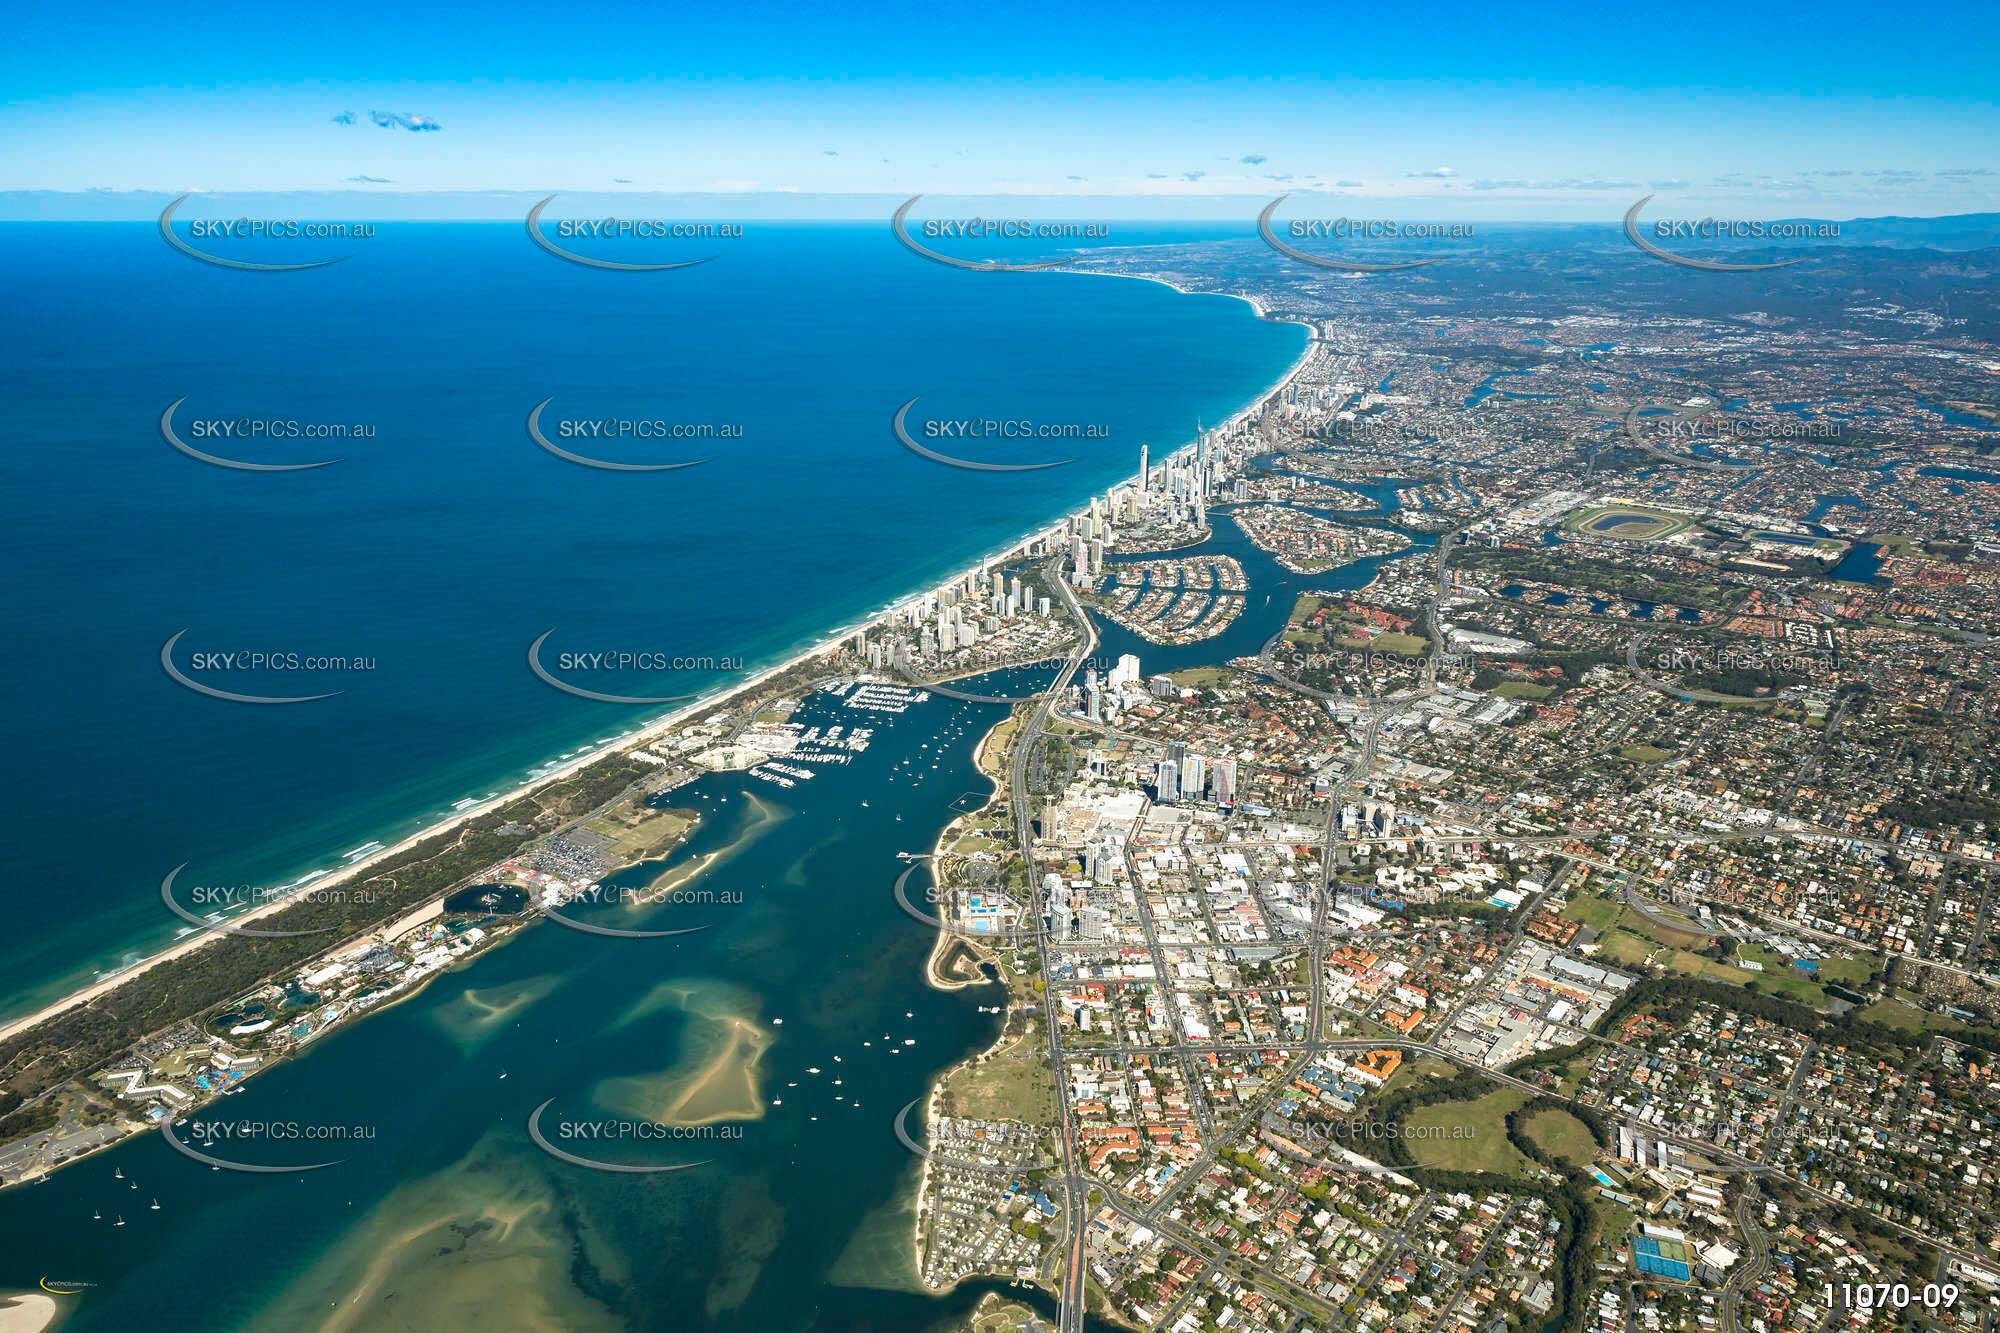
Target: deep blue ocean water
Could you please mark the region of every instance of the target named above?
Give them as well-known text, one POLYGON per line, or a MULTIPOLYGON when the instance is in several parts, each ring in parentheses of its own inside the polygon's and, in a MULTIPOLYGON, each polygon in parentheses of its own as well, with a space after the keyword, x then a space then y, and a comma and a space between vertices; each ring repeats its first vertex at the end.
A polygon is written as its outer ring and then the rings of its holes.
MULTIPOLYGON (((279 884, 374 839, 392 839, 584 742, 608 738, 664 710, 583 702, 546 687, 525 668, 526 645, 551 629, 550 650, 617 650, 740 662, 754 670, 966 565, 1132 471, 1141 440, 1159 456, 1254 397, 1303 350, 1303 330, 1259 321, 1242 302, 1082 274, 975 274, 928 263, 899 248, 882 226, 752 226, 710 265, 664 274, 616 274, 569 265, 534 250, 516 223, 383 224, 339 266, 296 274, 235 273, 176 256, 149 224, 8 224, 0 369, 12 439, 0 458, 10 651, 0 669, 10 705, 0 731, 16 782, 0 947, 5 1013, 19 1013, 174 936, 157 885, 177 864, 197 884, 279 884), (997 442, 958 450, 996 462, 1076 456, 1070 467, 1011 476, 956 471, 911 456, 889 434, 891 412, 916 395, 922 416, 1012 418, 1103 427, 1104 439, 997 442), (621 461, 709 460, 701 467, 655 474, 607 473, 556 460, 527 438, 527 411, 552 396, 547 420, 613 417, 731 426, 741 439, 564 444, 621 461), (343 461, 317 471, 259 474, 211 468, 170 450, 158 430, 162 410, 186 395, 175 423, 245 416, 367 426, 371 438, 189 442, 250 462, 343 461), (315 704, 259 708, 208 699, 172 683, 158 661, 164 641, 186 629, 174 659, 185 670, 200 652, 258 651, 369 660, 366 671, 190 673, 223 689, 280 695, 343 691, 315 704)), ((610 693, 683 694, 735 678, 723 667, 584 680, 610 693)))
POLYGON ((921 979, 936 932, 894 905, 899 850, 925 849, 968 794, 986 791, 972 752, 1006 708, 934 697, 902 714, 856 710, 815 691, 796 715, 804 724, 871 727, 872 746, 789 791, 734 773, 707 775, 667 799, 703 816, 690 840, 659 861, 620 871, 612 882, 643 887, 663 870, 717 855, 701 884, 724 895, 711 902, 586 909, 609 925, 700 930, 668 939, 607 939, 537 923, 402 1000, 342 1026, 184 1122, 184 1142, 206 1124, 279 1128, 272 1136, 230 1141, 225 1159, 271 1165, 333 1160, 325 1170, 259 1175, 208 1169, 145 1133, 44 1180, 0 1192, 0 1289, 31 1289, 41 1278, 90 1284, 63 1304, 68 1330, 129 1329, 135 1322, 278 1333, 304 1328, 562 1328, 757 1333, 777 1329, 941 1333, 960 1328, 983 1293, 998 1289, 1053 1316, 1053 1300, 982 1279, 941 1294, 918 1288, 910 1252, 919 1160, 896 1139, 894 1119, 943 1069, 994 1041, 998 987, 938 992, 921 979), (561 1163, 533 1148, 525 1126, 536 1105, 587 1124, 663 1115, 670 1087, 711 1057, 702 1014, 746 1019, 770 1040, 752 1078, 762 1110, 685 1140, 608 1141, 589 1155, 624 1163, 689 1165, 687 1171, 634 1178, 561 1163), (310 1137, 329 1127, 359 1131, 331 1146, 310 1137))

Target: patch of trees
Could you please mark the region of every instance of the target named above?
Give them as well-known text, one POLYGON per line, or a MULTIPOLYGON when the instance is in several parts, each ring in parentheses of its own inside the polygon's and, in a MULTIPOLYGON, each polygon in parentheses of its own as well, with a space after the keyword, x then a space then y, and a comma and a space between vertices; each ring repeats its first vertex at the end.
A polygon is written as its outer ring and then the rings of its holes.
POLYGON ((0 1139, 48 1127, 47 1106, 23 1107, 22 1103, 115 1057, 138 1040, 183 1019, 202 1017, 345 941, 366 933, 455 887, 539 838, 536 823, 576 817, 606 804, 648 772, 626 757, 593 766, 459 828, 436 833, 347 890, 306 897, 261 920, 257 929, 313 932, 287 938, 221 937, 196 950, 138 973, 112 990, 0 1042, 0 1139))
POLYGON ((1682 683, 1690 688, 1741 697, 1754 697, 1761 694, 1775 693, 1784 687, 1807 684, 1810 678, 1803 673, 1745 666, 1725 669, 1696 670, 1682 674, 1682 683))
MULTIPOLYGON (((1506 1136, 1523 1155, 1561 1177, 1563 1184, 1476 1172, 1455 1171, 1417 1165, 1401 1128, 1414 1111, 1446 1102, 1474 1100, 1489 1094, 1494 1086, 1480 1073, 1468 1070, 1448 1080, 1413 1086, 1375 1101, 1368 1114, 1350 1119, 1350 1141, 1368 1141, 1392 1167, 1427 1188, 1450 1192, 1523 1194, 1543 1200, 1560 1226, 1555 1245, 1558 1260, 1557 1295, 1544 1326, 1545 1330, 1582 1330, 1587 1313, 1585 1297, 1594 1273, 1590 1251, 1596 1222, 1589 1176, 1551 1156, 1525 1133, 1526 1120, 1539 1111, 1558 1110, 1582 1120, 1601 1147, 1610 1143, 1610 1127, 1596 1110, 1535 1095, 1505 1118, 1506 1136)), ((1577 1044, 1517 1062, 1507 1070, 1518 1078, 1524 1070, 1545 1063, 1560 1063, 1576 1053, 1577 1044)))
POLYGON ((1510 914, 1509 909, 1497 907, 1487 902, 1443 901, 1430 903, 1407 903, 1400 909, 1402 916, 1414 919, 1449 919, 1463 917, 1489 925, 1504 921, 1510 914))
POLYGON ((1567 587, 1601 590, 1636 601, 1710 609, 1731 609, 1748 594, 1744 587, 1714 582, 1697 582, 1632 568, 1612 560, 1594 559, 1587 565, 1544 552, 1467 547, 1455 558, 1459 565, 1567 587))
POLYGON ((1556 1293, 1543 1329, 1581 1331, 1589 1310, 1585 1298, 1594 1275, 1590 1252, 1596 1216, 1583 1172, 1567 1171, 1561 1186, 1546 1180, 1525 1180, 1482 1173, 1418 1167, 1403 1172, 1428 1189, 1475 1194, 1499 1193, 1540 1198, 1560 1226, 1554 1243, 1557 1258, 1556 1293))
MULTIPOLYGON (((1607 1012, 1598 1029, 1606 1034, 1628 1015, 1645 1006, 1671 1024, 1687 1019, 1698 1003, 1706 1002, 1774 1022, 1821 1042, 1861 1048, 1885 1055, 1908 1056, 1922 1049, 1928 1041, 1927 1033, 1907 1031, 1862 1018, 1856 1009, 1836 1017, 1783 997, 1725 983, 1678 976, 1645 979, 1627 990, 1607 1012)), ((2000 1054, 2000 1030, 1968 1025, 1951 1033, 1954 1039, 1992 1054, 2000 1054)))
POLYGON ((1553 1112, 1574 1115, 1588 1125, 1600 1146, 1608 1144, 1608 1130, 1596 1112, 1545 1097, 1533 1097, 1505 1118, 1508 1140, 1526 1156, 1564 1180, 1559 1193, 1545 1186, 1535 1192, 1548 1201, 1563 1225, 1556 1242, 1560 1279, 1556 1303, 1552 1306, 1546 1327, 1582 1330, 1587 1312, 1586 1297, 1592 1278, 1591 1250, 1595 1241, 1596 1217, 1591 1189, 1594 1182, 1585 1172, 1549 1153, 1526 1132, 1529 1121, 1538 1113, 1553 1112), (1590 1111, 1588 1119, 1578 1111, 1590 1111))
POLYGON ((1881 809, 1884 817, 1915 828, 1968 827, 1974 823, 2000 823, 2000 799, 1989 796, 1930 793, 1906 793, 1886 801, 1881 809))

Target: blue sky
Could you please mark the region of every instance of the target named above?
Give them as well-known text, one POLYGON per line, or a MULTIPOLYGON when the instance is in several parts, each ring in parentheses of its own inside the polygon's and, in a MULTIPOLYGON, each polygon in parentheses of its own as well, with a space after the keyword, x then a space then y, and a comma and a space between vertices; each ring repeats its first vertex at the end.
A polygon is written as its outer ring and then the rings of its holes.
POLYGON ((1751 6, 1385 5, 1278 6, 892 5, 613 7, 439 3, 368 7, 267 5, 213 10, 119 4, 10 16, 8 77, 0 87, 0 191, 367 191, 395 197, 438 191, 646 191, 798 194, 807 213, 816 195, 1063 195, 1176 201, 1166 211, 1202 217, 1224 202, 1306 188, 1396 202, 1412 216, 1607 218, 1647 191, 1750 215, 1990 212, 2000 190, 2000 7, 1948 1, 1940 6, 1821 5, 1768 15, 1751 6))

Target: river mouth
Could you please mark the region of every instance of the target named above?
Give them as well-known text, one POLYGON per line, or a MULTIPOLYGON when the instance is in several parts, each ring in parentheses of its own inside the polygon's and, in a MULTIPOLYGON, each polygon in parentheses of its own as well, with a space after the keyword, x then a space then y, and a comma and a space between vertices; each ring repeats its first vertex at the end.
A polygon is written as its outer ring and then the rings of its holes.
MULTIPOLYGON (((108 1326, 148 1306, 153 1273, 178 1271, 197 1289, 226 1280, 204 1255, 254 1255, 227 1268, 241 1327, 278 1329, 312 1309, 359 1329, 408 1310, 430 1320, 503 1317, 507 1327, 687 1327, 672 1311, 702 1310, 705 1327, 797 1327, 825 1307, 891 1327, 923 1328, 971 1307, 984 1287, 925 1295, 915 1281, 908 1230, 881 1220, 903 1214, 915 1184, 914 1161, 890 1132, 891 1118, 944 1068, 989 1044, 998 1028, 985 991, 939 992, 923 976, 937 934, 899 910, 880 886, 900 865, 893 852, 923 845, 954 816, 953 803, 984 784, 972 752, 1005 709, 934 697, 901 713, 857 712, 832 693, 806 695, 795 721, 874 728, 868 749, 781 792, 738 772, 708 774, 673 795, 702 816, 673 862, 714 866, 697 884, 741 891, 696 906, 666 900, 606 911, 645 929, 701 918, 705 930, 669 939, 600 938, 541 922, 393 1007, 326 1037, 307 1055, 254 1078, 221 1105, 242 1118, 314 1116, 368 1125, 373 1138, 343 1146, 341 1165, 298 1177, 256 1178, 209 1171, 146 1136, 62 1174, 65 1208, 44 1188, 0 1194, 0 1225, 20 1263, 101 1275, 73 1327, 108 1326), (530 1113, 547 1101, 540 1128, 564 1152, 624 1164, 701 1164, 663 1176, 613 1175, 542 1153, 525 1132, 530 1113), (854 1244, 868 1218, 902 1243, 854 1244), (130 1180, 164 1207, 131 1214, 130 1180), (129 1226, 114 1232, 90 1214, 123 1211, 129 1226)), ((658 878, 660 862, 627 872, 642 886, 658 878)))

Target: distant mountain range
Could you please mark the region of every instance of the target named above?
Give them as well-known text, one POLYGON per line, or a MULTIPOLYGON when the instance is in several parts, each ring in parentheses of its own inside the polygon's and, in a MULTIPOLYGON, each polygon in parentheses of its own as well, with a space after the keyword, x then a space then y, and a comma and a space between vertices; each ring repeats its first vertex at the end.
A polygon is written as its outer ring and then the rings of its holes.
MULTIPOLYGON (((247 216, 353 220, 517 221, 548 191, 434 191, 368 188, 193 195, 179 213, 181 218, 247 216)), ((609 216, 785 221, 883 221, 907 196, 887 194, 824 194, 767 190, 725 193, 588 190, 563 190, 550 215, 573 217, 609 216)), ((935 195, 922 208, 937 215, 1123 221, 1250 222, 1272 196, 1213 196, 1025 195, 966 197, 935 195)), ((1961 251, 2000 246, 2000 213, 1986 212, 1933 217, 1785 218, 1784 222, 1839 222, 1840 244, 1961 251)), ((153 190, 0 190, 0 221, 151 221, 177 196, 153 190)), ((1588 234, 1616 227, 1625 203, 1603 218, 1534 220, 1472 216, 1443 217, 1434 201, 1302 194, 1293 204, 1301 215, 1473 221, 1484 235, 1539 231, 1588 234)), ((1753 214, 1712 202, 1661 200, 1649 205, 1647 216, 1743 218, 1753 214)))
MULTIPOLYGON (((1841 244, 1887 246, 1901 248, 1925 248, 1956 251, 2000 247, 2000 213, 1987 212, 1933 217, 1913 217, 1891 216, 1839 220, 1841 244)), ((1825 219, 1790 218, 1786 222, 1817 222, 1825 219)))

